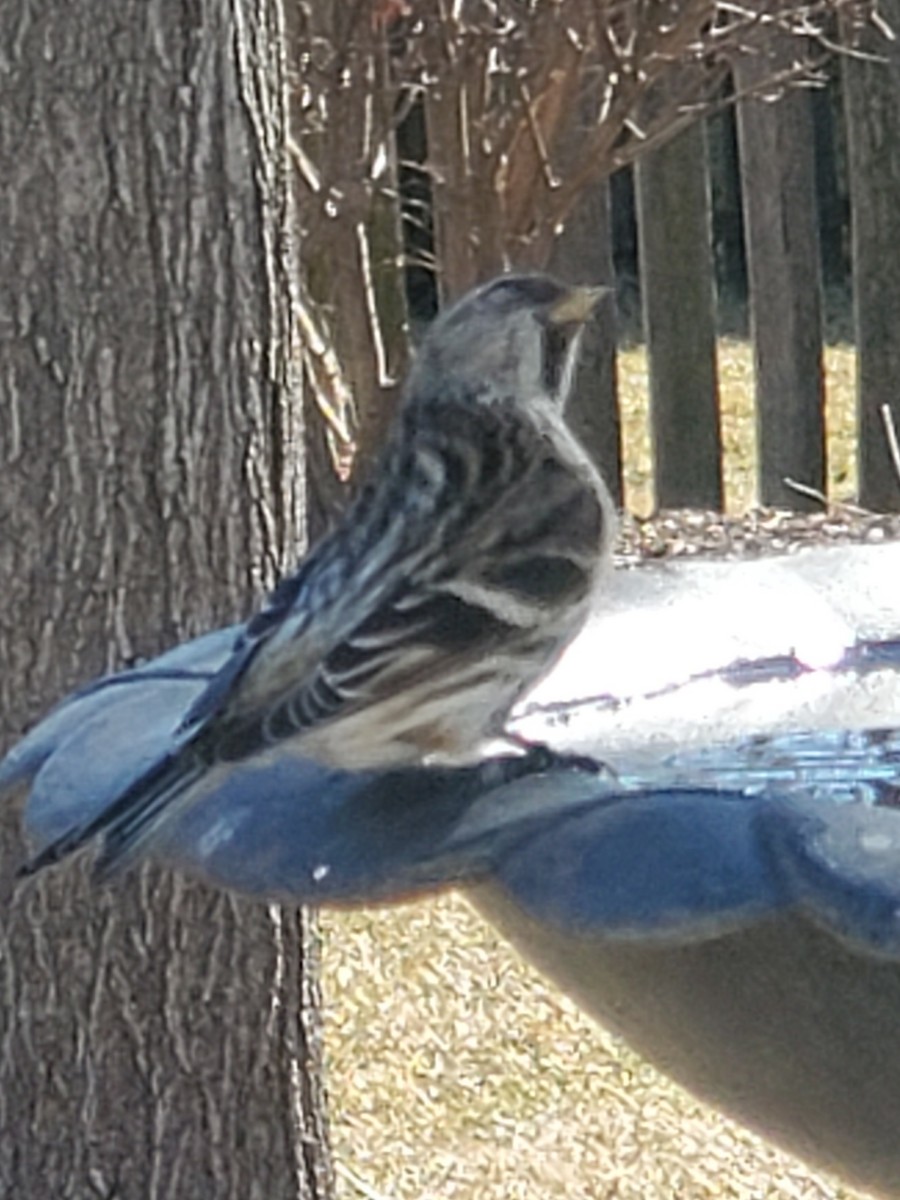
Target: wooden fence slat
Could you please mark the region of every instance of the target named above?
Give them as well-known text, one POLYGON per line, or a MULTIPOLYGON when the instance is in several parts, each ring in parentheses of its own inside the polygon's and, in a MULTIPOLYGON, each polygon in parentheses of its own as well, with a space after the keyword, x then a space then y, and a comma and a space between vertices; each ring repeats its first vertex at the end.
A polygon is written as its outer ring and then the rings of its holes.
POLYGON ((716 358, 715 301, 706 141, 703 123, 697 123, 667 144, 642 158, 635 169, 642 301, 649 367, 657 506, 721 509, 723 497, 716 358))
MULTIPOLYGON (((746 260, 755 366, 760 501, 798 509, 818 509, 818 500, 794 489, 790 480, 822 493, 827 488, 823 368, 823 269, 830 288, 846 289, 850 238, 846 215, 850 188, 853 208, 852 246, 859 399, 860 500, 870 508, 900 510, 900 483, 885 435, 883 409, 889 409, 900 432, 900 40, 888 39, 873 23, 861 42, 870 59, 841 56, 842 86, 818 96, 796 86, 777 99, 745 99, 736 107, 741 186, 729 184, 717 207, 719 254, 730 303, 743 300, 743 268, 746 260), (734 202, 743 207, 743 231, 728 214, 734 202), (820 238, 830 261, 821 262, 820 238)), ((657 505, 721 508, 723 504, 720 419, 715 357, 716 301, 708 152, 709 127, 700 124, 638 162, 634 170, 636 203, 619 204, 615 236, 621 295, 632 285, 638 259, 649 362, 657 505)), ((621 504, 623 491, 613 322, 604 319, 589 335, 572 405, 573 419, 621 504)), ((549 268, 569 280, 591 282, 613 280, 610 188, 603 184, 585 195, 554 247, 549 268)), ((736 68, 735 91, 747 94, 794 62, 796 40, 773 31, 762 52, 743 57, 736 68)), ((471 263, 437 237, 444 284, 455 272, 462 287, 471 263)), ((431 112, 427 163, 438 178, 444 140, 431 112)), ((881 19, 900 35, 900 0, 881 0, 881 19)), ((729 132, 720 121, 718 162, 720 191, 729 132)), ((435 226, 440 232, 443 201, 428 190, 435 226)))
MULTIPOLYGON (((597 464, 618 507, 623 504, 623 485, 620 418, 617 397, 616 357, 617 339, 614 301, 612 297, 602 303, 599 320, 592 323, 585 332, 580 365, 570 406, 572 425, 597 464)), ((610 192, 608 182, 604 180, 592 186, 582 199, 555 243, 549 269, 567 282, 614 285, 611 241, 610 192)))
MULTIPOLYGON (((900 481, 891 458, 881 407, 888 406, 900 437, 900 45, 871 28, 863 36, 861 48, 881 61, 844 57, 843 72, 850 172, 852 248, 854 268, 854 316, 857 352, 859 489, 860 503, 874 510, 900 510, 900 481)), ((879 0, 880 17, 900 37, 900 0, 879 0)))
MULTIPOLYGON (((793 87, 778 100, 748 99, 739 103, 738 120, 756 377, 760 501, 767 504, 805 510, 819 507, 816 501, 787 486, 787 478, 824 493, 826 484, 825 465, 824 394, 821 341, 821 275, 816 215, 813 126, 807 90, 793 87)), ((791 63, 796 53, 790 38, 773 34, 772 54, 743 57, 736 71, 736 86, 740 92, 791 63)))

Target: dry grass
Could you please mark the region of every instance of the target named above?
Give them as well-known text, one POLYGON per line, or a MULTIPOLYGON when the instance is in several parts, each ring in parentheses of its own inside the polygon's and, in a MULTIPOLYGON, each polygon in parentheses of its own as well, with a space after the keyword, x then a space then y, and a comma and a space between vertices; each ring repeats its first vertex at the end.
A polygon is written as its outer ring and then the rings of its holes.
POLYGON ((849 1195, 686 1095, 589 1020, 525 964, 458 896, 444 896, 425 903, 377 912, 323 914, 329 1080, 340 1199, 438 1200, 572 1200, 577 1197, 616 1200, 760 1200, 778 1197, 830 1200, 849 1195))
MULTIPOLYGON (((637 1200, 782 1197, 809 1200, 850 1196, 687 1096, 592 1023, 525 964, 457 897, 443 896, 426 903, 377 912, 322 914, 326 1032, 333 1132, 341 1200, 494 1200, 574 1198, 637 1200)), ((753 499, 752 371, 748 347, 728 341, 721 346, 721 382, 728 504, 733 512, 746 507, 753 499)), ((634 512, 649 512, 649 443, 646 432, 646 386, 642 351, 627 351, 621 357, 621 380, 628 412, 625 427, 628 501, 634 512)), ((838 348, 828 353, 831 496, 845 498, 854 489, 852 352, 838 348)))

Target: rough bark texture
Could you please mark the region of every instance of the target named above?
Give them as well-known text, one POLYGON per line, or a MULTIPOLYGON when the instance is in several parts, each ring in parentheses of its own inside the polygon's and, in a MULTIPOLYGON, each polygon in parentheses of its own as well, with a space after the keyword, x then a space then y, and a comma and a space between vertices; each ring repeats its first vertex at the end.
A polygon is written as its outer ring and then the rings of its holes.
POLYGON ((847 121, 852 215, 852 255, 854 266, 854 311, 858 366, 859 410, 859 492, 861 504, 875 510, 900 511, 900 475, 892 457, 886 429, 885 410, 891 415, 894 428, 900 439, 900 402, 896 383, 900 377, 900 340, 897 335, 897 314, 900 309, 900 262, 897 251, 900 228, 900 143, 900 43, 895 39, 900 27, 900 1, 886 0, 877 7, 884 27, 871 26, 862 33, 861 46, 870 58, 846 58, 842 64, 847 121), (893 30, 893 40, 884 36, 883 27, 893 30))
MULTIPOLYGON (((0 663, 0 736, 7 743, 72 684, 243 612, 301 536, 300 408, 291 386, 287 185, 282 167, 284 43, 280 2, 94 0, 38 6, 14 0, 0 8, 4 119, 0 128, 0 456, 0 663)), ((308 936, 299 914, 243 904, 153 869, 101 891, 89 889, 81 863, 13 889, 9 880, 23 853, 15 811, 3 818, 0 929, 0 1196, 309 1198, 326 1192, 312 985, 303 972, 308 936)))
POLYGON ((704 127, 698 123, 641 159, 636 166, 636 184, 642 301, 651 379, 651 409, 656 478, 657 507, 721 509, 723 504, 721 450, 716 357, 715 301, 708 187, 709 172, 704 127))

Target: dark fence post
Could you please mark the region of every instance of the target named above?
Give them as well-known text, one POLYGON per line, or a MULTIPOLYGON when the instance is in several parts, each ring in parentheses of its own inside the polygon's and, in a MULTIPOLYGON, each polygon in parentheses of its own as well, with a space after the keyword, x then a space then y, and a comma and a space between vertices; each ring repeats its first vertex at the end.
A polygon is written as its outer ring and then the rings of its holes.
POLYGON ((704 125, 699 121, 666 145, 640 159, 635 170, 642 302, 650 375, 651 417, 655 462, 656 504, 660 507, 696 507, 721 509, 723 500, 721 450, 716 361, 715 306, 707 155, 704 125))
MULTIPOLYGON (((900 197, 900 42, 890 41, 871 25, 862 35, 860 48, 878 58, 843 57, 843 73, 848 136, 851 203, 855 333, 857 346, 859 493, 861 504, 875 510, 900 510, 900 480, 890 452, 883 411, 890 413, 900 438, 900 197)), ((900 32, 900 0, 879 0, 879 15, 895 33, 900 32)))
MULTIPOLYGON (((739 103, 738 122, 756 376, 760 502, 803 510, 820 507, 816 500, 789 487, 786 478, 821 492, 825 491, 824 391, 821 338, 821 277, 816 210, 813 128, 808 91, 793 87, 775 102, 753 97, 739 103)), ((743 57, 736 71, 736 89, 742 92, 793 61, 796 51, 793 39, 774 34, 769 53, 743 57)))

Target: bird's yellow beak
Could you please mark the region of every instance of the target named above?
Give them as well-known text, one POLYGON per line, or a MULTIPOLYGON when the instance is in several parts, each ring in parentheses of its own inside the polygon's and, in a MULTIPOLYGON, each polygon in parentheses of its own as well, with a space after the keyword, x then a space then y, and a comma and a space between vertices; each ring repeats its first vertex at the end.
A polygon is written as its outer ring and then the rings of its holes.
POLYGON ((568 293, 548 310, 548 319, 555 325, 583 324, 590 319, 601 299, 610 293, 611 288, 603 286, 589 287, 577 286, 570 289, 568 293))

